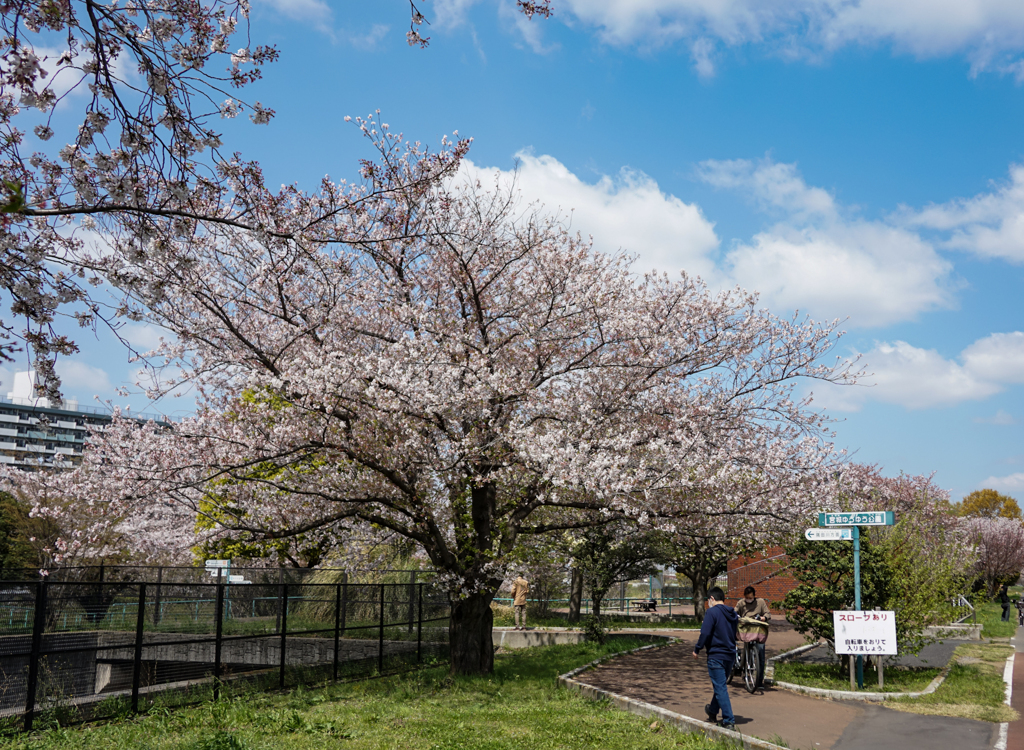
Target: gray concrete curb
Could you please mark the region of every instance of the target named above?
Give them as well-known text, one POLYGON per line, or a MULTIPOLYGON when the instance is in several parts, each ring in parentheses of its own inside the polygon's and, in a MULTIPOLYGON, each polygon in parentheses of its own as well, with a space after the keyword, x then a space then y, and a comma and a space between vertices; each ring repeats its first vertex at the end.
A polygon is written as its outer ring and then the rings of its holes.
POLYGON ((665 724, 687 732, 698 732, 711 739, 719 739, 747 750, 786 750, 782 746, 727 730, 705 721, 701 721, 645 702, 630 698, 580 682, 573 677, 592 668, 609 659, 624 655, 662 647, 675 643, 679 639, 670 638, 667 643, 650 645, 610 655, 587 664, 558 677, 559 684, 589 700, 599 701, 606 700, 619 709, 644 717, 653 717, 665 724))
POLYGON ((765 674, 766 682, 770 679, 772 686, 816 697, 821 697, 833 700, 851 700, 869 702, 881 702, 902 697, 916 698, 933 693, 944 682, 951 668, 952 662, 946 665, 937 677, 933 679, 923 691, 915 692, 895 692, 875 693, 855 691, 847 691, 823 689, 776 681, 774 677, 775 662, 783 660, 826 644, 822 642, 806 645, 767 660, 765 674))

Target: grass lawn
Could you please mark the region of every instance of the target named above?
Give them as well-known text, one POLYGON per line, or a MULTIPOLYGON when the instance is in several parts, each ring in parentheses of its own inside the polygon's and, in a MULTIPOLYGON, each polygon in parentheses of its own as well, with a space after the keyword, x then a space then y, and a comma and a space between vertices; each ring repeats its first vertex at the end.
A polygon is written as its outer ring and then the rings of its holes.
POLYGON ((602 646, 585 644, 524 650, 498 656, 494 674, 485 678, 450 678, 444 666, 395 677, 274 694, 251 694, 189 708, 156 712, 139 718, 72 728, 57 728, 0 739, 0 744, 16 750, 321 750, 328 748, 424 750, 511 750, 543 750, 589 748, 608 750, 659 750, 666 747, 693 750, 726 750, 727 745, 653 723, 645 719, 581 698, 557 686, 555 676, 599 657, 639 645, 633 641, 615 639, 602 646))
MULTIPOLYGON (((837 664, 809 664, 786 662, 775 665, 775 680, 810 687, 837 690, 850 690, 849 671, 837 664)), ((884 688, 878 688, 877 669, 865 665, 864 674, 864 692, 914 692, 922 690, 942 671, 934 668, 918 668, 912 669, 889 667, 884 670, 884 688)))
POLYGON ((1010 638, 1016 634, 1017 624, 1017 612, 1015 607, 1011 605, 1011 618, 1009 622, 1001 622, 1002 610, 1000 603, 990 602, 976 606, 978 622, 982 625, 982 635, 986 638, 1010 638))
POLYGON ((1005 688, 1002 676, 1006 660, 1013 651, 1013 647, 1002 644, 965 644, 957 648, 949 674, 943 684, 932 694, 918 698, 902 698, 886 702, 887 707, 898 710, 922 714, 953 716, 995 722, 1013 721, 1019 718, 1017 712, 1004 704, 1005 688))

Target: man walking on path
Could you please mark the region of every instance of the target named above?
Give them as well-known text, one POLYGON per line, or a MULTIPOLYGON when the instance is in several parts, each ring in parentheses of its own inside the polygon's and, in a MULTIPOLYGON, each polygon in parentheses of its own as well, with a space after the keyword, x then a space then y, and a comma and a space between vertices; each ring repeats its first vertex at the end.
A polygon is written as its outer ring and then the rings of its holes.
POLYGON ((718 712, 722 712, 721 727, 735 730, 735 721, 727 688, 727 683, 736 655, 736 629, 738 617, 734 610, 723 605, 725 595, 721 588, 715 587, 708 594, 708 604, 701 627, 701 632, 693 652, 693 657, 698 659, 700 650, 707 648, 707 666, 714 693, 711 702, 704 707, 709 722, 716 723, 718 712))
POLYGON ((527 597, 529 590, 529 583, 520 572, 513 583, 511 592, 513 600, 515 625, 515 630, 525 630, 526 624, 526 613, 527 597))

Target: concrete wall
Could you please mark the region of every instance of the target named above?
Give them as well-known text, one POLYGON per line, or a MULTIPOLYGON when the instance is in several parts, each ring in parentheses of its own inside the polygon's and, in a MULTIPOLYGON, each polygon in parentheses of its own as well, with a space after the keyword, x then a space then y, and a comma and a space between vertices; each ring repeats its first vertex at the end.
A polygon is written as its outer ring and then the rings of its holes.
MULTIPOLYGON (((63 700, 130 688, 134 665, 134 633, 117 631, 91 631, 84 632, 45 634, 43 640, 43 650, 84 649, 73 653, 47 655, 41 659, 37 694, 40 703, 47 698, 63 700)), ((175 643, 208 637, 204 635, 164 633, 145 633, 142 654, 141 685, 146 686, 204 677, 214 671, 216 646, 213 638, 196 643, 175 643)), ((25 704, 31 635, 0 637, 0 710, 22 708, 25 704)), ((279 635, 222 641, 221 663, 226 674, 280 667, 281 640, 279 635)), ((290 666, 333 664, 334 638, 289 637, 286 646, 286 664, 290 666)), ((377 658, 379 640, 342 638, 339 642, 339 661, 344 662, 377 658)), ((385 656, 416 651, 416 641, 386 641, 384 645, 385 656)))
MULTIPOLYGON (((90 632, 44 634, 42 643, 44 650, 85 649, 74 653, 47 655, 41 659, 38 678, 37 693, 42 699, 48 696, 61 697, 92 694, 95 682, 97 633, 90 632)), ((0 709, 24 706, 29 664, 29 656, 32 640, 31 634, 0 637, 0 709)))

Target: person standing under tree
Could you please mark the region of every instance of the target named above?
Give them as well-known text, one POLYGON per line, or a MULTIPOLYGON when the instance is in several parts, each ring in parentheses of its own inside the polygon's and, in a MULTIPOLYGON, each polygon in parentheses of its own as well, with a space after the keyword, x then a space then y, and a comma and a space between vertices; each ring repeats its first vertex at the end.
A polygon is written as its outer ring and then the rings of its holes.
POLYGON ((514 630, 526 630, 526 615, 527 597, 529 590, 529 583, 520 572, 513 583, 511 593, 513 600, 515 626, 514 630))
POLYGON ((1008 586, 1004 584, 1001 587, 997 596, 1002 608, 1002 622, 1009 622, 1010 618, 1010 598, 1008 594, 1008 586))
POLYGON ((736 655, 736 628, 739 617, 733 609, 723 605, 725 596, 721 588, 715 587, 708 592, 708 603, 702 624, 699 638, 693 652, 693 657, 698 659, 700 650, 707 648, 707 667, 713 690, 713 699, 704 707, 709 722, 716 723, 718 712, 722 711, 722 719, 719 725, 727 729, 735 730, 735 721, 727 688, 727 684, 736 655))
MULTIPOLYGON (((771 621, 771 615, 767 603, 764 599, 756 597, 756 589, 752 586, 747 586, 744 590, 744 598, 738 602, 735 609, 739 617, 746 617, 765 622, 771 621)), ((755 642, 759 666, 756 687, 762 688, 765 666, 765 642, 755 642)))

